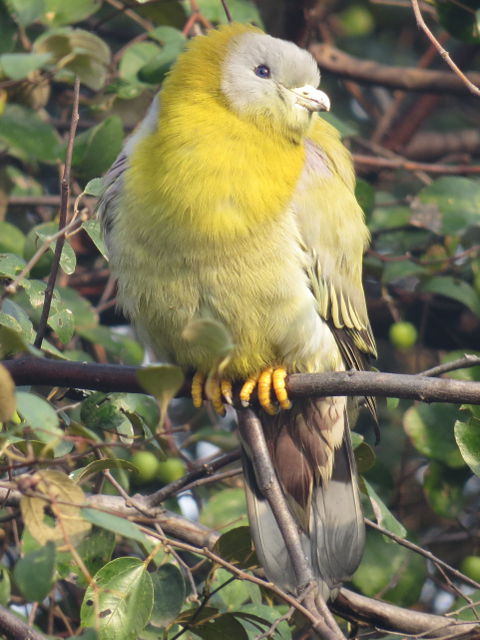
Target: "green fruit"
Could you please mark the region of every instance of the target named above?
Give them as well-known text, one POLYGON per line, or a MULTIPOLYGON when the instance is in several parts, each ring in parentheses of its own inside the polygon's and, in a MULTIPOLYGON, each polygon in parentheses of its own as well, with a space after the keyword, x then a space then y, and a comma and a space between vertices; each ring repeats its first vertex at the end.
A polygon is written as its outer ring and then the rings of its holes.
POLYGON ((460 567, 461 572, 472 579, 476 581, 480 581, 480 556, 466 556, 462 561, 460 567))
POLYGON ((169 458, 165 461, 159 462, 156 476, 158 480, 165 484, 168 484, 182 477, 186 472, 186 468, 184 462, 178 458, 169 458))
POLYGON ((397 322, 392 325, 389 330, 389 338, 391 343, 398 349, 405 350, 410 348, 417 342, 418 334, 416 327, 410 322, 403 321, 401 322, 397 322))
POLYGON ((375 21, 370 11, 366 7, 355 4, 351 4, 340 14, 340 18, 344 31, 347 36, 367 36, 372 32, 375 26, 375 21))
POLYGON ((149 451, 139 451, 132 454, 131 462, 137 467, 137 471, 132 472, 132 479, 135 484, 140 485, 148 484, 149 483, 156 479, 157 475, 159 462, 155 454, 149 451))

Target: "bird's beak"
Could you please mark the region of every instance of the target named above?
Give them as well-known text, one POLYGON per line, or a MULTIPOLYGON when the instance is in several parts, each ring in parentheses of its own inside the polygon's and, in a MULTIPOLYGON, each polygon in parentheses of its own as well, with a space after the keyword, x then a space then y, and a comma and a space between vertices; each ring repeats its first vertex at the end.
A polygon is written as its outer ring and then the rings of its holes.
POLYGON ((313 86, 307 85, 290 90, 295 94, 296 99, 296 103, 312 112, 317 111, 330 111, 330 99, 324 92, 314 88, 313 86))

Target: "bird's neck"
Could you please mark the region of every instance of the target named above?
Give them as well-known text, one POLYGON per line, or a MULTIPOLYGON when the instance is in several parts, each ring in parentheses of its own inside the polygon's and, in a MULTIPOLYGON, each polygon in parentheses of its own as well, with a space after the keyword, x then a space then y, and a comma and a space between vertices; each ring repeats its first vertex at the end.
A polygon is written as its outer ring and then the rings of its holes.
POLYGON ((144 215, 153 215, 157 220, 165 216, 175 216, 178 223, 190 228, 193 233, 223 236, 252 233, 262 224, 284 214, 292 197, 304 162, 305 152, 302 144, 268 130, 267 122, 265 130, 240 119, 219 100, 204 100, 198 95, 194 104, 184 104, 177 99, 174 106, 162 105, 158 130, 140 142, 132 157, 128 178, 132 190, 143 204, 144 215))

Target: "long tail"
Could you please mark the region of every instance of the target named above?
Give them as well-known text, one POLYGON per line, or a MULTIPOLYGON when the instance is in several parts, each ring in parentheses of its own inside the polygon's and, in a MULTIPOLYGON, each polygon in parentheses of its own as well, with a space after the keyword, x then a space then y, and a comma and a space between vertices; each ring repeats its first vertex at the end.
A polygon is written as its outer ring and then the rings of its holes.
MULTIPOLYGON (((341 583, 350 578, 360 562, 364 546, 365 532, 350 432, 344 398, 322 398, 298 402, 292 410, 273 417, 262 416, 262 424, 275 470, 292 514, 297 523, 305 555, 309 559, 324 599, 334 597, 341 583)), ((243 460, 248 510, 251 529, 258 557, 269 580, 291 593, 296 591, 295 575, 286 550, 281 533, 267 501, 260 492, 248 451, 244 450, 243 460)))

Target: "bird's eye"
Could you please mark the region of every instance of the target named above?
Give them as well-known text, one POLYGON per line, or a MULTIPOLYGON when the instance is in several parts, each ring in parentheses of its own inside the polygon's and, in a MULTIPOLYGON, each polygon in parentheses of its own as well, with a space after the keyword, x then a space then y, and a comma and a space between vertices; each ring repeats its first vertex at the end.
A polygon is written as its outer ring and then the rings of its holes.
POLYGON ((257 66, 254 70, 254 72, 257 76, 261 78, 266 79, 270 78, 271 74, 270 69, 269 67, 263 64, 257 66))

